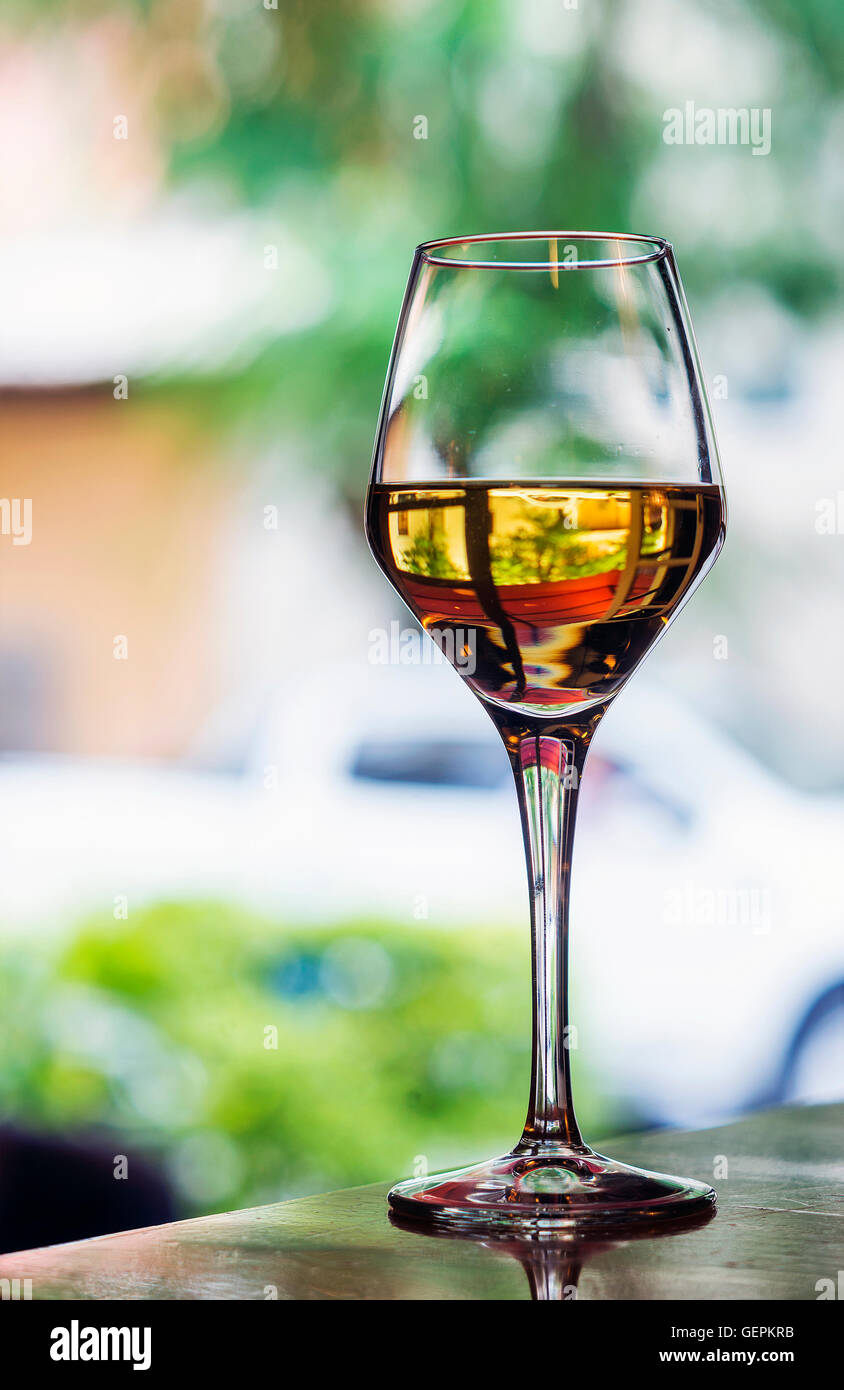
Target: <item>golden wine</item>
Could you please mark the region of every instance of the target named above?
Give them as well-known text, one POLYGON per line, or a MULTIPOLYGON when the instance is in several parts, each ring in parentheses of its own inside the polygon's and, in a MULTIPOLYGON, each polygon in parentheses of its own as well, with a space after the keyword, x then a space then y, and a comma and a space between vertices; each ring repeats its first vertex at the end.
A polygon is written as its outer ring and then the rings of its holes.
POLYGON ((421 624, 437 638, 480 698, 519 715, 566 716, 606 703, 632 673, 717 555, 724 537, 723 495, 716 484, 679 485, 460 481, 415 488, 376 483, 370 490, 367 518, 368 538, 380 565, 421 624))

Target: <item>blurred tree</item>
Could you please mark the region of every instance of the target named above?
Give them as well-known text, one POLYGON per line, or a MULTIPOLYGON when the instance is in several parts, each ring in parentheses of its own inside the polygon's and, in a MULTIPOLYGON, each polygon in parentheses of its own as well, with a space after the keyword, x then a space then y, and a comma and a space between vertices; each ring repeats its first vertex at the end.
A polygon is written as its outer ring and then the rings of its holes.
MULTIPOLYGON (((664 154, 663 116, 676 58, 687 73, 701 23, 715 27, 715 50, 699 77, 704 91, 735 52, 765 57, 769 79, 758 79, 775 114, 775 151, 768 168, 745 151, 723 150, 729 191, 713 185, 714 229, 680 248, 684 277, 697 302, 748 282, 764 287, 800 315, 821 315, 840 292, 840 256, 814 198, 819 180, 829 182, 826 150, 839 127, 844 57, 844 12, 838 0, 719 0, 703 9, 692 0, 642 10, 636 0, 597 0, 564 6, 551 0, 367 0, 279 0, 276 9, 237 0, 197 0, 175 7, 147 0, 55 0, 37 10, 14 2, 6 9, 15 24, 85 26, 121 10, 136 27, 130 45, 175 188, 213 191, 218 206, 245 206, 314 253, 334 287, 329 314, 309 328, 263 346, 205 387, 213 409, 248 416, 277 438, 279 425, 310 440, 313 460, 357 493, 363 485, 389 346, 414 243, 434 236, 563 224, 672 234, 661 193, 647 193, 650 173, 664 154), (760 188, 777 195, 783 213, 773 219, 760 217, 760 188), (631 35, 647 49, 645 66, 630 61, 631 35), (654 225, 636 225, 644 210, 654 225)), ((695 187, 712 176, 709 165, 683 164, 695 187)), ((746 89, 735 93, 732 105, 750 101, 746 89)))

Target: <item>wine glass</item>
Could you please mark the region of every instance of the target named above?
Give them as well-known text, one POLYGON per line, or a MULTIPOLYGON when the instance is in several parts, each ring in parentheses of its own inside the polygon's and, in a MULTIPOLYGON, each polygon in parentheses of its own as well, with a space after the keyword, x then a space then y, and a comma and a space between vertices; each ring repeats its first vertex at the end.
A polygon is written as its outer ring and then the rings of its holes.
POLYGON ((366 512, 367 535, 375 558, 408 607, 453 663, 500 730, 515 776, 529 879, 533 970, 532 1078, 525 1129, 513 1152, 460 1170, 402 1181, 388 1194, 392 1208, 408 1218, 471 1231, 521 1225, 537 1230, 624 1227, 711 1212, 716 1193, 704 1183, 643 1171, 593 1152, 582 1140, 572 1102, 569 1059, 567 938, 570 872, 579 785, 590 741, 607 708, 710 568, 724 540, 725 508, 716 444, 685 299, 670 244, 659 237, 556 230, 428 241, 416 249, 398 325, 380 413, 366 512))

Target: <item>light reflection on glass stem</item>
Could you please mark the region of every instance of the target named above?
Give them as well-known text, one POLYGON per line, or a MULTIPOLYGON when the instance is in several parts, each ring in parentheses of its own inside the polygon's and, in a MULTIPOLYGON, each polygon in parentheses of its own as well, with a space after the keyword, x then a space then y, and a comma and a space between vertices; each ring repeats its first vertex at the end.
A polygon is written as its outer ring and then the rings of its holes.
POLYGON ((556 1147, 585 1152, 572 1102, 569 1054, 568 985, 568 923, 572 850, 579 785, 590 736, 575 730, 565 737, 526 732, 511 751, 519 798, 530 889, 533 967, 533 1050, 530 1104, 524 1132, 516 1153, 539 1153, 556 1147))

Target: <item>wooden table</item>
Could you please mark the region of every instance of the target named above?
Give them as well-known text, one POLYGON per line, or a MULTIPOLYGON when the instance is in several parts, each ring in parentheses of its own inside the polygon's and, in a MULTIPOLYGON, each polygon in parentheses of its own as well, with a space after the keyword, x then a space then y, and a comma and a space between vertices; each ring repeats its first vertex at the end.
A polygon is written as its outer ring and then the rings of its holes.
POLYGON ((313 1299, 466 1300, 574 1296, 581 1300, 741 1299, 816 1300, 819 1279, 836 1279, 844 1264, 844 1105, 774 1110, 722 1127, 692 1133, 652 1132, 603 1146, 618 1157, 640 1165, 712 1181, 719 1193, 719 1215, 703 1228, 670 1236, 576 1249, 563 1247, 528 1258, 499 1243, 432 1236, 391 1226, 386 1209, 386 1185, 371 1186, 0 1257, 0 1279, 31 1279, 33 1299, 313 1299))

